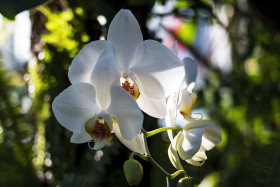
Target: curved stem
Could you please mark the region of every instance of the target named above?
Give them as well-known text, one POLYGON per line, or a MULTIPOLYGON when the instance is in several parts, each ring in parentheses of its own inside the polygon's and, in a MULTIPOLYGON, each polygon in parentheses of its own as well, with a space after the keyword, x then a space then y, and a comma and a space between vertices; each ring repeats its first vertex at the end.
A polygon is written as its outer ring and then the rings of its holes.
POLYGON ((147 133, 144 129, 143 127, 142 129, 143 137, 144 141, 147 154, 147 156, 149 160, 149 162, 159 169, 161 172, 162 173, 168 178, 168 182, 169 180, 170 174, 167 172, 154 160, 149 151, 146 138, 147 134, 147 133))
POLYGON ((162 127, 164 128, 159 128, 155 130, 147 132, 145 131, 146 136, 147 138, 156 134, 162 132, 169 130, 180 130, 180 131, 184 129, 180 127, 162 127))
POLYGON ((169 177, 168 175, 166 178, 167 187, 171 186, 170 185, 170 182, 169 177))
POLYGON ((142 159, 146 161, 150 161, 149 160, 148 156, 144 155, 141 154, 136 152, 132 152, 129 157, 129 159, 133 159, 133 156, 137 156, 142 159))
POLYGON ((172 180, 178 176, 179 174, 183 173, 185 177, 186 176, 187 176, 186 172, 183 170, 179 170, 177 171, 172 174, 171 173, 171 178, 170 179, 172 180))

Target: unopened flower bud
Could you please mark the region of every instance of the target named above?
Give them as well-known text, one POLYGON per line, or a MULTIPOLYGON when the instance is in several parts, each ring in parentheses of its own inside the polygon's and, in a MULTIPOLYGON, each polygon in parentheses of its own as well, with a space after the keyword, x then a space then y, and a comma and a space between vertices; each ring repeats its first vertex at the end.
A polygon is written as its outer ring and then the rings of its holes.
POLYGON ((178 187, 192 187, 192 183, 191 178, 187 177, 183 177, 185 178, 182 178, 178 181, 177 186, 178 187))
POLYGON ((123 166, 124 172, 129 185, 132 186, 138 185, 141 181, 143 174, 143 170, 142 166, 137 160, 131 159, 125 162, 123 166))

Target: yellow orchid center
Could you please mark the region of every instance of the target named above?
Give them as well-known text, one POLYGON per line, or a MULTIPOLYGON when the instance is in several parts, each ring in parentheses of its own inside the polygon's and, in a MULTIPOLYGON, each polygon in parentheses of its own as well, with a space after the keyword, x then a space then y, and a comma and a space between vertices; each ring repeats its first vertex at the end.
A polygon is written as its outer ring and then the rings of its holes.
POLYGON ((90 135, 95 143, 94 149, 100 149, 105 145, 111 141, 114 135, 114 134, 111 133, 111 128, 108 124, 104 119, 95 117, 96 118, 90 118, 85 124, 85 128, 86 132, 90 135))
POLYGON ((126 76, 122 76, 124 77, 121 77, 120 81, 121 83, 121 87, 122 87, 131 95, 132 95, 135 100, 137 100, 139 98, 140 94, 140 92, 138 86, 135 81, 134 81, 130 78, 126 76))
POLYGON ((193 106, 194 105, 197 98, 197 96, 198 95, 194 94, 189 95, 191 96, 191 98, 190 102, 186 103, 185 106, 179 108, 183 108, 180 110, 180 113, 185 117, 183 118, 188 119, 190 116, 191 110, 193 106))

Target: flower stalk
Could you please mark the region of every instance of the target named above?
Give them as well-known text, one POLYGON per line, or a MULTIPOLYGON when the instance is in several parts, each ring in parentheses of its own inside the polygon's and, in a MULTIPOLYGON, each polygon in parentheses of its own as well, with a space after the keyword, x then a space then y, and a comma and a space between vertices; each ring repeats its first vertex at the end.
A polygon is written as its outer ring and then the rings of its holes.
POLYGON ((166 176, 167 186, 168 187, 169 187, 169 183, 170 177, 171 176, 170 173, 169 173, 162 168, 153 158, 150 153, 148 148, 147 141, 146 136, 147 138, 147 133, 145 129, 143 127, 142 130, 144 142, 146 149, 148 160, 151 164, 158 168, 162 174, 166 176))
POLYGON ((156 129, 152 131, 146 132, 146 138, 150 137, 156 134, 169 130, 179 130, 180 131, 184 129, 180 127, 174 127, 176 126, 172 127, 164 127, 156 129))

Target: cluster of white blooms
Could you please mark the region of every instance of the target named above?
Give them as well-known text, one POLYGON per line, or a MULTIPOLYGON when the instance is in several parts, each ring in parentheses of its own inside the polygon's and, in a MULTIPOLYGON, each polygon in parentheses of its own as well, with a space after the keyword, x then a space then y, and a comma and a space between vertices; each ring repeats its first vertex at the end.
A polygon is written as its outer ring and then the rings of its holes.
POLYGON ((73 132, 71 143, 85 143, 93 140, 95 144, 94 149, 98 150, 105 146, 116 135, 119 140, 131 150, 143 154, 147 153, 141 131, 143 122, 142 110, 149 115, 158 118, 165 117, 167 126, 176 125, 177 112, 181 113, 187 121, 185 127, 174 137, 169 131, 169 137, 172 142, 169 148, 169 155, 172 163, 178 169, 182 169, 177 152, 181 158, 191 164, 198 165, 206 158, 205 151, 211 149, 221 141, 220 129, 214 122, 207 120, 196 120, 190 117, 191 108, 195 101, 196 97, 192 92, 197 72, 196 64, 187 57, 182 62, 177 55, 177 47, 176 43, 171 50, 155 40, 144 40, 137 20, 129 10, 120 10, 110 24, 106 40, 93 41, 84 47, 74 59, 69 69, 68 75, 71 85, 55 98, 52 107, 55 116, 61 125, 73 132))

